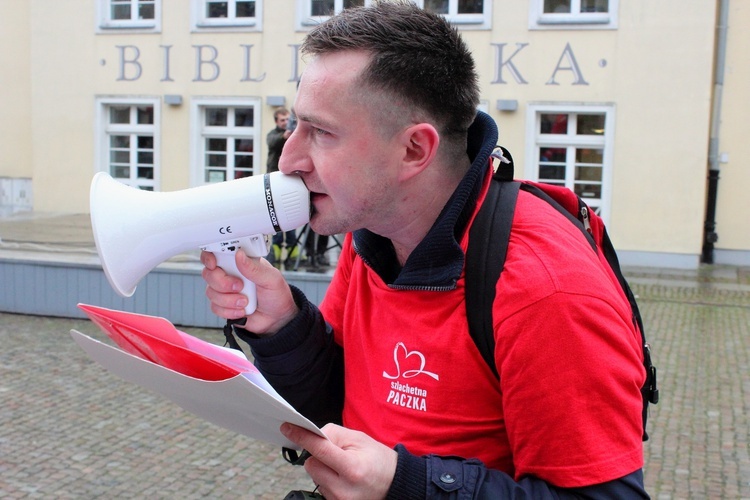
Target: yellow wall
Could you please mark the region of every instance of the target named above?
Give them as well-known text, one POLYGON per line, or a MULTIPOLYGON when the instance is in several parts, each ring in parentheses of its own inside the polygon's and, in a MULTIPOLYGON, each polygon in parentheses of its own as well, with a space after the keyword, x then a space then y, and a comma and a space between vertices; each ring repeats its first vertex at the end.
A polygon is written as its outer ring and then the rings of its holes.
POLYGON ((707 137, 709 129, 715 5, 711 1, 691 2, 688 10, 683 2, 667 2, 638 2, 637 12, 623 8, 617 47, 616 95, 625 95, 628 99, 618 99, 618 113, 612 231, 613 241, 623 249, 677 253, 701 253, 707 157, 707 137))
POLYGON ((728 162, 720 165, 716 231, 720 237, 715 247, 732 251, 741 250, 747 251, 750 246, 750 193, 750 146, 748 120, 750 120, 750 99, 748 95, 750 88, 750 65, 748 55, 750 51, 750 36, 747 31, 750 21, 750 2, 739 0, 732 0, 730 4, 728 27, 728 43, 721 117, 719 151, 727 154, 728 162))
POLYGON ((30 28, 28 3, 9 0, 0 0, 0 8, 3 13, 0 18, 0 56, 0 108, 2 115, 0 122, 0 177, 32 177, 31 112, 30 47, 30 28))

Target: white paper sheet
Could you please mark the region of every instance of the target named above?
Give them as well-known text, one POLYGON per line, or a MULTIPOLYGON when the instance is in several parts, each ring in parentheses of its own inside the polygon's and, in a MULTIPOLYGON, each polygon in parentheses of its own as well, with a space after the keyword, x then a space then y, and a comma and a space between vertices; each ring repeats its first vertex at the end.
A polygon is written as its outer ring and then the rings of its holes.
POLYGON ((76 330, 71 330, 72 337, 90 357, 117 376, 163 395, 184 409, 210 422, 258 440, 289 448, 299 448, 279 433, 281 423, 290 422, 325 437, 324 433, 310 421, 295 410, 278 394, 250 362, 211 344, 176 330, 167 320, 83 305, 82 309, 114 340, 126 351, 103 343, 76 330))

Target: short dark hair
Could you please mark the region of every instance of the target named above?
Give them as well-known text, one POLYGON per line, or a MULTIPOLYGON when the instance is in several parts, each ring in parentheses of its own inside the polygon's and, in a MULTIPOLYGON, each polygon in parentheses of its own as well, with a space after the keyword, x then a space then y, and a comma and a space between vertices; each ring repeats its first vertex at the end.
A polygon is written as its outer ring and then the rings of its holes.
POLYGON ((275 121, 277 120, 280 115, 286 115, 290 114, 289 110, 283 107, 282 107, 275 110, 273 116, 275 121))
POLYGON ((442 17, 419 8, 408 0, 384 1, 380 0, 367 7, 357 7, 346 9, 312 29, 305 38, 300 51, 305 55, 318 55, 348 50, 361 50, 371 54, 371 61, 361 76, 364 89, 383 92, 390 98, 394 98, 397 104, 420 114, 426 114, 433 119, 440 133, 446 135, 460 134, 464 137, 475 116, 479 98, 478 80, 472 55, 456 29, 442 17))

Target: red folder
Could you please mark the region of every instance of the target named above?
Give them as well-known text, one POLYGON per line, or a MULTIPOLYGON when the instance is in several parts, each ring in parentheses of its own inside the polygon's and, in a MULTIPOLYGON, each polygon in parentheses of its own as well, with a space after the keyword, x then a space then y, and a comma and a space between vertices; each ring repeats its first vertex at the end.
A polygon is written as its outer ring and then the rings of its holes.
POLYGON ((255 367, 242 353, 209 343, 178 330, 167 320, 163 318, 112 310, 85 304, 78 305, 121 349, 112 347, 75 330, 71 330, 72 337, 94 360, 119 377, 157 392, 170 399, 183 408, 213 423, 253 438, 290 448, 297 448, 280 433, 279 428, 282 423, 289 422, 307 429, 323 437, 324 433, 310 421, 300 414, 275 391, 255 367))
POLYGON ((165 318, 137 314, 107 309, 91 305, 79 304, 78 306, 119 346, 126 352, 148 361, 198 379, 210 381, 224 380, 245 372, 257 372, 255 366, 245 358, 233 353, 226 349, 196 338, 178 330, 165 318))

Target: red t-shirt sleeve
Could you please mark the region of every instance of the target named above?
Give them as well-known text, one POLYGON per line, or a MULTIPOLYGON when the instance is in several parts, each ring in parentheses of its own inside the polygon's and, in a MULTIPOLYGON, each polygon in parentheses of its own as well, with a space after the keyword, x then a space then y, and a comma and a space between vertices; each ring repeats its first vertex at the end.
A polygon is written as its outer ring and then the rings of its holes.
POLYGON ((559 486, 570 487, 595 484, 616 479, 643 466, 641 399, 640 390, 645 378, 638 333, 633 324, 629 307, 598 262, 598 258, 572 224, 555 222, 554 217, 561 217, 544 203, 529 196, 520 196, 514 226, 506 267, 497 286, 498 300, 495 305, 496 361, 499 372, 507 430, 517 478, 534 475, 559 486))

